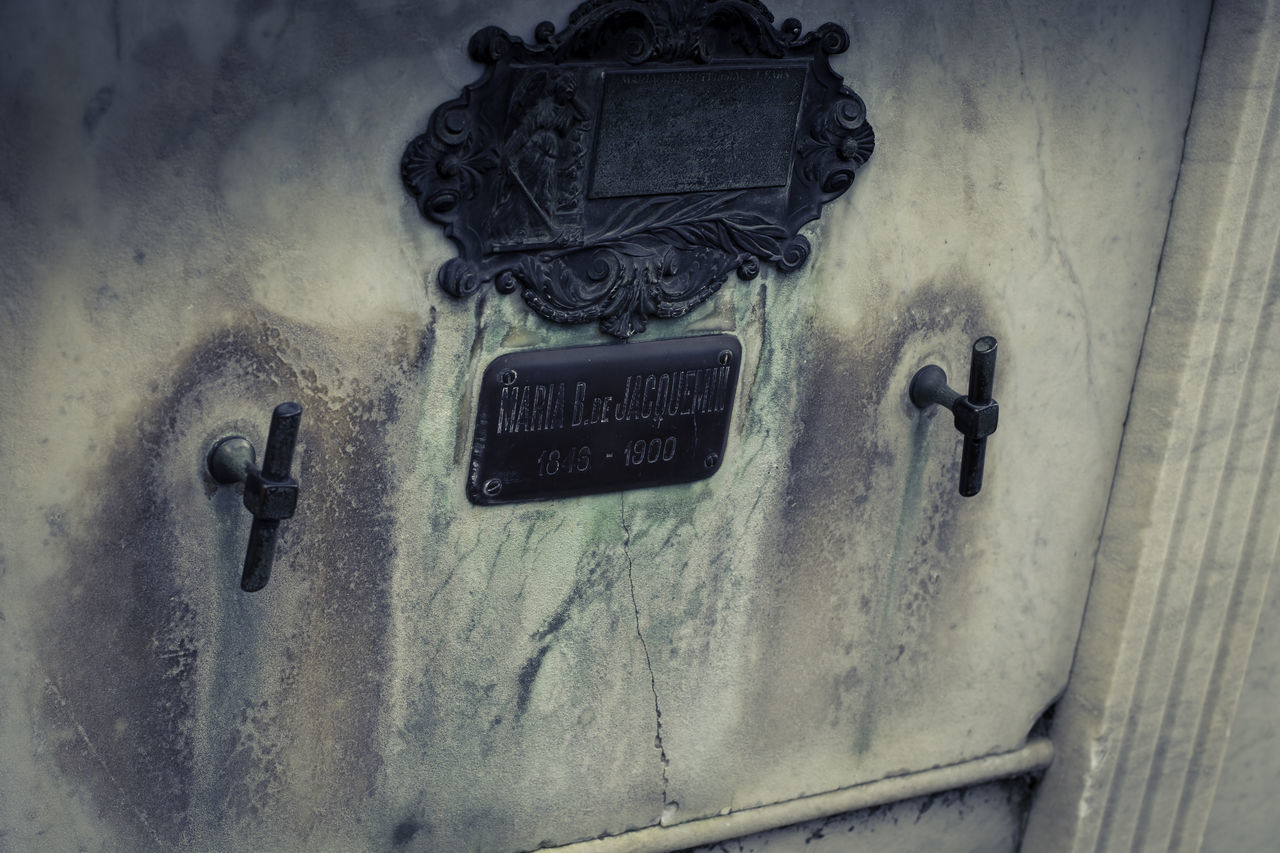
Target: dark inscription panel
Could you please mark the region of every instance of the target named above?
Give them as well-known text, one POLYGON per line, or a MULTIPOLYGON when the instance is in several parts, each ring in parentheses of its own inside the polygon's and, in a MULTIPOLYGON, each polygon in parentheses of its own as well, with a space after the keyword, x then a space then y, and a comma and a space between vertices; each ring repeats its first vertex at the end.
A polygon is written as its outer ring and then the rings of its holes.
POLYGON ((721 466, 734 399, 741 356, 740 342, 729 334, 632 344, 529 351, 498 357, 488 366, 482 379, 467 492, 474 504, 488 504, 545 499, 689 482, 711 476, 721 466))
POLYGON ((598 134, 589 197, 597 198, 785 186, 788 182, 796 126, 808 65, 780 64, 766 68, 615 72, 605 74, 598 134))
POLYGON ((530 42, 490 25, 477 32, 467 45, 471 58, 485 66, 481 77, 433 110, 425 128, 405 149, 400 165, 402 181, 426 220, 439 224, 458 250, 436 273, 440 287, 454 298, 469 298, 489 284, 502 294, 520 293, 526 306, 549 321, 575 325, 595 322, 603 333, 626 340, 644 332, 652 320, 680 318, 718 292, 735 269, 739 280, 752 281, 767 264, 786 274, 804 266, 813 248, 800 229, 849 188, 876 144, 863 101, 831 67, 831 59, 850 48, 848 32, 832 21, 807 32, 794 17, 780 24, 759 0, 587 0, 572 13, 565 29, 541 22, 530 42))

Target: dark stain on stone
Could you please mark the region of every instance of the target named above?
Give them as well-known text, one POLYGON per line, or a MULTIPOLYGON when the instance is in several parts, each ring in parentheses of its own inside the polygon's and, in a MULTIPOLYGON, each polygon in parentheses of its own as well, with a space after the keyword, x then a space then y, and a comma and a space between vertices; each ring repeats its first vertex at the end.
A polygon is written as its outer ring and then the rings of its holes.
POLYGON ((331 391, 326 376, 306 365, 322 363, 324 343, 303 328, 254 321, 219 332, 176 359, 173 372, 108 441, 101 470, 86 476, 74 509, 79 524, 68 532, 68 569, 45 585, 36 647, 47 682, 41 712, 56 761, 68 777, 83 779, 110 820, 140 848, 171 848, 195 839, 217 846, 218 838, 201 839, 199 833, 270 822, 275 797, 301 797, 332 820, 357 822, 382 768, 377 731, 382 702, 394 509, 388 502, 395 485, 386 432, 398 418, 397 383, 411 382, 431 356, 431 333, 407 334, 378 385, 347 381, 345 395, 331 391), (231 489, 216 490, 200 469, 202 444, 221 413, 241 409, 242 399, 297 400, 305 407, 294 474, 303 485, 297 516, 285 523, 271 583, 276 587, 242 600, 237 584, 248 519, 231 489), (234 514, 238 533, 212 554, 192 547, 202 534, 190 531, 193 516, 207 525, 224 513, 234 514), (254 662, 283 638, 288 644, 279 672, 260 670, 254 662), (290 750, 308 766, 308 781, 290 783, 280 754, 290 750), (211 804, 220 812, 215 829, 202 824, 211 804))
POLYGON ((251 19, 259 16, 270 9, 273 4, 273 0, 238 0, 235 4, 235 11, 238 17, 251 19))
POLYGON ((120 0, 111 0, 109 8, 109 23, 113 34, 114 55, 117 62, 121 61, 122 55, 122 39, 120 13, 120 0))
MULTIPOLYGON (((56 539, 63 539, 67 537, 66 515, 65 510, 60 507, 51 507, 45 510, 45 520, 50 537, 56 539)), ((45 539, 46 543, 50 540, 45 539)))
MULTIPOLYGON (((801 431, 791 447, 785 494, 765 526, 774 531, 777 568, 761 617, 774 654, 780 659, 814 659, 843 671, 852 665, 868 675, 853 688, 873 709, 865 712, 853 695, 827 705, 825 724, 857 729, 859 714, 886 712, 905 695, 928 655, 942 611, 963 604, 972 556, 963 552, 971 543, 956 531, 981 528, 982 498, 967 501, 954 494, 959 463, 958 438, 946 413, 927 422, 929 443, 915 448, 911 438, 921 415, 907 400, 906 388, 917 365, 904 363, 940 349, 948 354, 952 373, 968 370, 968 345, 981 334, 1002 334, 980 291, 957 270, 945 280, 922 282, 899 301, 873 306, 855 330, 831 329, 817 316, 793 339, 803 352, 789 356, 804 366, 793 410, 801 431), (919 510, 905 517, 908 462, 922 451, 919 510), (855 659, 839 653, 847 636, 876 637, 883 622, 883 647, 861 650, 855 659), (891 569, 896 530, 904 525, 900 565, 891 569)), ((770 729, 790 730, 791 724, 777 717, 791 691, 810 688, 801 672, 792 684, 786 676, 759 691, 756 720, 770 729)), ((965 383, 966 376, 950 376, 953 385, 965 383)))
POLYGON ((579 590, 575 589, 573 593, 564 601, 558 609, 542 628, 529 637, 540 642, 558 631, 567 621, 572 607, 580 596, 579 590))
MULTIPOLYGON (((827 568, 823 562, 797 559, 808 547, 845 542, 859 534, 857 520, 831 512, 832 500, 855 505, 893 503, 897 497, 873 490, 874 471, 896 470, 894 450, 883 436, 902 429, 910 414, 891 406, 889 415, 903 422, 880 428, 880 402, 905 397, 905 388, 888 387, 908 342, 925 337, 940 338, 960 349, 953 361, 967 370, 967 343, 993 328, 976 290, 955 281, 920 285, 906 305, 895 307, 900 320, 896 325, 882 316, 870 317, 859 327, 860 335, 832 334, 816 324, 798 339, 808 343, 810 349, 795 415, 804 429, 792 448, 787 500, 783 504, 781 556, 803 572, 827 568)), ((923 515, 930 525, 929 536, 942 549, 949 549, 953 512, 959 501, 932 493, 926 497, 931 504, 923 515)), ((957 443, 947 417, 935 418, 932 428, 940 449, 957 443)), ((952 385, 962 384, 965 377, 951 377, 952 385)))
POLYGON ((533 685, 539 673, 545 657, 550 647, 549 645, 542 645, 538 651, 526 661, 518 676, 519 688, 516 703, 516 714, 517 718, 523 715, 527 707, 530 698, 533 685))
POLYGON ((483 352, 485 340, 488 328, 484 309, 487 302, 487 293, 481 293, 474 301, 474 315, 476 332, 472 342, 469 356, 470 364, 475 365, 479 356, 483 352))
POLYGON ((100 88, 90 99, 86 105, 82 118, 82 122, 86 133, 91 134, 110 108, 114 99, 115 89, 108 85, 100 88))
POLYGON ((392 834, 392 842, 395 847, 402 847, 408 844, 422 829, 422 825, 416 820, 411 818, 403 821, 396 825, 392 834))
POLYGON ((587 593, 596 586, 595 582, 599 574, 599 565, 588 566, 585 582, 577 584, 553 614, 539 630, 530 635, 530 639, 541 642, 549 638, 562 628, 568 620, 574 607, 582 602, 587 593))
POLYGON ((960 85, 961 89, 961 117, 962 125, 967 132, 976 135, 984 132, 986 125, 986 119, 974 97, 972 89, 968 82, 961 81, 960 85))
MULTIPOLYGON (((103 197, 137 217, 144 228, 153 226, 142 212, 172 208, 172 199, 185 198, 195 210, 217 210, 222 159, 247 127, 283 105, 296 105, 315 98, 333 81, 375 63, 402 61, 408 69, 423 66, 423 40, 433 43, 440 33, 455 33, 459 55, 465 55, 466 37, 489 22, 482 7, 466 3, 444 11, 436 4, 371 5, 354 0, 331 0, 297 11, 307 21, 307 49, 262 49, 262 14, 253 3, 206 16, 203 20, 160 26, 137 17, 122 35, 119 0, 103 6, 112 38, 124 83, 103 84, 83 105, 80 118, 85 132, 94 134, 96 181, 103 197)), ((0 198, 17 202, 48 193, 45 176, 66 172, 62 148, 45 144, 63 118, 63 104, 30 95, 30 80, 16 79, 5 84, 7 133, 0 135, 0 148, 8 161, 27 164, 21 175, 7 176, 0 198)), ((277 42, 294 14, 291 1, 274 36, 277 42)), ((424 125, 433 103, 429 95, 420 105, 424 125)), ((50 77, 57 77, 59 57, 49 57, 50 77)), ((385 170, 398 193, 393 161, 385 170)), ((298 151, 299 162, 306 163, 311 151, 298 151)), ((405 144, 421 127, 406 131, 405 144)), ((315 168, 328 168, 334 164, 314 163, 315 168)))

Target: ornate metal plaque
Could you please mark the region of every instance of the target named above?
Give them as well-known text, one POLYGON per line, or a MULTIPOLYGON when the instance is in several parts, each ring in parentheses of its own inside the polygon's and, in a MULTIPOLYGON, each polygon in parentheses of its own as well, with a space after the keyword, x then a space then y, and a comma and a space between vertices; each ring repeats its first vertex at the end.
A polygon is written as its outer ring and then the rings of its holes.
POLYGON ((645 330, 649 317, 680 317, 715 293, 733 271, 744 281, 758 276, 762 262, 790 272, 805 263, 811 246, 797 231, 851 185, 856 171, 871 155, 875 139, 862 101, 831 68, 829 58, 848 49, 848 33, 832 22, 806 34, 794 18, 775 28, 772 14, 757 0, 590 0, 574 10, 564 31, 542 22, 530 45, 496 27, 483 28, 470 39, 470 56, 487 67, 481 79, 433 111, 426 130, 409 144, 400 163, 403 182, 426 218, 442 225, 460 252, 439 270, 439 285, 454 297, 468 296, 488 281, 505 294, 519 289, 532 310, 560 324, 598 322, 603 331, 623 339, 645 330))
POLYGON ((641 343, 538 350, 503 355, 488 365, 481 382, 467 493, 472 502, 482 505, 554 498, 688 482, 710 477, 721 466, 737 383, 742 347, 732 335, 716 335, 641 343))

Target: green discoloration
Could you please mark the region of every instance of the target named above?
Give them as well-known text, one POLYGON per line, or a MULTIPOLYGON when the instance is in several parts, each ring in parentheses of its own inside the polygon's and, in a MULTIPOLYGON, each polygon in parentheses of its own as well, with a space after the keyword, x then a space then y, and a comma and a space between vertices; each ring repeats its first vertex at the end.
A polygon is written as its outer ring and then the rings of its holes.
POLYGON ((1161 6, 1126 38, 1097 4, 884 7, 852 20, 845 5, 820 2, 801 16, 807 28, 830 19, 850 26, 853 47, 836 64, 866 97, 883 144, 854 187, 804 230, 815 250, 802 270, 733 281, 688 317, 653 323, 645 339, 730 331, 744 344, 740 384, 721 470, 702 483, 527 505, 475 508, 464 497, 476 389, 483 366, 506 350, 601 343, 593 328, 549 325, 509 295, 455 301, 439 291, 435 273, 456 251, 403 192, 396 164, 433 109, 480 72, 465 54, 470 33, 492 23, 530 40, 537 21, 570 13, 533 4, 246 3, 241 5, 112 3, 113 25, 90 2, 0 5, 5 158, 0 156, 4 391, 0 396, 0 452, 14 485, 0 497, 0 764, 0 823, 15 848, 520 850, 777 801, 1008 748, 1065 679, 1102 506, 1145 316, 1167 209, 1201 42, 1161 6), (261 442, 271 407, 289 398, 304 404, 298 516, 285 523, 272 584, 250 597, 236 587, 249 520, 234 489, 216 489, 201 472, 209 442, 232 431, 261 442), (962 377, 968 344, 982 333, 1002 338, 997 395, 1010 418, 993 441, 987 491, 969 503, 955 495, 956 438, 940 421, 925 447, 905 391, 913 371, 931 360, 962 377), (1021 475, 1041 439, 1090 468, 1064 484, 1021 475), (1079 138, 1098 139, 1143 158, 1082 159, 1079 138), (1085 426, 1067 426, 1082 399, 1099 402, 1085 426), (1041 425, 1020 430, 1017 412, 1034 409, 1041 425), (981 693, 1000 684, 999 709, 981 693))
POLYGON ((923 474, 928 455, 931 422, 925 413, 919 413, 912 431, 912 444, 901 503, 901 510, 894 538, 893 550, 889 560, 889 570, 874 636, 865 711, 858 726, 857 751, 864 754, 870 747, 876 720, 882 711, 878 704, 878 687, 883 674, 883 664, 890 654, 889 643, 892 636, 894 606, 898 593, 897 583, 907 551, 917 536, 920 510, 923 497, 923 474))

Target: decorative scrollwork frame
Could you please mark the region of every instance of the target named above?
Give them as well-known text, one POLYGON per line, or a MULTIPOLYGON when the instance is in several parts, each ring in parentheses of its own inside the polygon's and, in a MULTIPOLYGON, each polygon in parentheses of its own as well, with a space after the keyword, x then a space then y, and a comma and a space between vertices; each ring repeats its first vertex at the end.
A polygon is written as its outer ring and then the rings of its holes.
POLYGON ((774 27, 772 14, 757 0, 590 0, 576 9, 560 33, 549 21, 538 25, 531 45, 494 26, 482 29, 470 39, 469 55, 487 67, 479 80, 433 111, 426 130, 410 142, 401 160, 402 181, 426 219, 441 224, 460 252, 439 270, 439 285, 454 297, 467 297, 488 281, 505 294, 521 289, 526 303, 541 316, 559 323, 598 322, 602 331, 623 339, 644 331, 650 317, 680 317, 716 293, 733 270, 744 281, 758 276, 762 262, 790 272, 805 263, 812 247, 797 231, 850 186, 875 146, 862 99, 831 69, 829 58, 848 49, 848 34, 832 22, 804 35, 796 18, 774 27), (687 157, 668 170, 651 168, 664 157, 664 139, 687 157), (705 160, 720 138, 729 140, 720 160, 705 160), (701 100, 678 103, 688 90, 702 87, 701 100))

